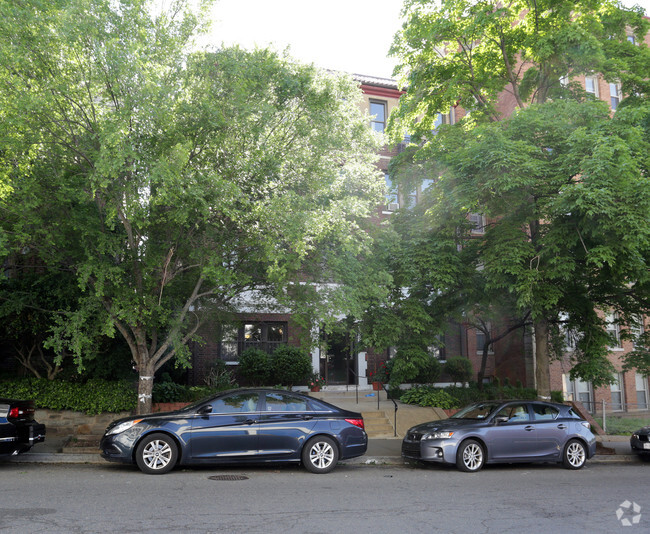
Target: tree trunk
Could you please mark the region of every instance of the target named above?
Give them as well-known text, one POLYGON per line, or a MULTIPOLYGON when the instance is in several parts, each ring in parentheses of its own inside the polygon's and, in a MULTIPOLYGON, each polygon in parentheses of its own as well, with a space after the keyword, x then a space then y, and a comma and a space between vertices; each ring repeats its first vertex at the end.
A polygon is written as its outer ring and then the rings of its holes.
POLYGON ((535 345, 536 367, 536 385, 538 397, 544 400, 550 400, 551 395, 550 382, 550 365, 548 339, 549 339, 549 327, 548 322, 544 319, 536 320, 534 325, 535 345))
POLYGON ((483 391, 483 382, 485 375, 486 366, 489 354, 489 345, 490 344, 486 343, 483 348, 482 354, 481 365, 478 375, 477 380, 477 386, 479 390, 483 391))
POLYGON ((152 412, 152 395, 154 379, 154 366, 152 362, 147 362, 138 366, 139 377, 138 386, 138 399, 136 413, 139 415, 148 414, 152 412))

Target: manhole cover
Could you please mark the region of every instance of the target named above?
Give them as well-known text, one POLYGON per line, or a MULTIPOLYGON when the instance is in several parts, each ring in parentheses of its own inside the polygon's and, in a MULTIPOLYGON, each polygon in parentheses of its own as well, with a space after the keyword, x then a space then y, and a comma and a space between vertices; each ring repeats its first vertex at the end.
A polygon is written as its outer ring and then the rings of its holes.
POLYGON ((235 481, 248 480, 248 477, 244 475, 216 475, 214 476, 207 477, 211 480, 222 481, 235 481))

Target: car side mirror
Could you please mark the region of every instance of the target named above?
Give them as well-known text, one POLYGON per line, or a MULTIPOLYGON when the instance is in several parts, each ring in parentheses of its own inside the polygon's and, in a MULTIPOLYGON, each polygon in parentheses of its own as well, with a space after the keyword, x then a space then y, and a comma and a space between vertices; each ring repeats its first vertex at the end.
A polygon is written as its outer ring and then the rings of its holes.
POLYGON ((500 423, 505 423, 508 421, 508 417, 506 416, 497 416, 495 419, 495 423, 499 424, 500 423))
POLYGON ((205 405, 199 409, 197 413, 202 415, 211 413, 212 411, 212 406, 210 405, 205 405))

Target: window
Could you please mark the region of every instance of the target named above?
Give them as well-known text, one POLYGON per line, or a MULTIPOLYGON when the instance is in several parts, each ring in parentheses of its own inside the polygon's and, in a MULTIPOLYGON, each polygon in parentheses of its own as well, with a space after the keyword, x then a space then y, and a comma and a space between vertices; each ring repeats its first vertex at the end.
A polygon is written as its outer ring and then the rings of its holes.
POLYGON ((388 173, 385 173, 386 193, 386 197, 387 207, 388 211, 395 211, 400 208, 398 198, 397 189, 388 173))
MULTIPOLYGON (((486 340, 486 336, 484 332, 476 328, 476 349, 477 353, 482 353, 486 340)), ((490 345, 489 350, 488 348, 488 353, 493 354, 493 345, 490 345)), ((491 332, 491 327, 490 322, 486 324, 488 332, 491 332)))
POLYGON ((613 344, 610 347, 610 349, 617 350, 622 350, 620 334, 620 330, 618 322, 618 314, 614 313, 606 315, 606 326, 607 332, 611 339, 613 344))
POLYGON ((577 349, 577 344, 580 338, 580 334, 575 330, 568 328, 567 323, 569 320, 569 315, 565 312, 561 312, 557 315, 560 322, 560 330, 564 335, 565 352, 573 352, 577 349))
POLYGON ((422 183, 421 190, 424 191, 425 191, 431 187, 434 183, 434 179, 424 179, 422 183))
POLYGON ((303 412, 308 410, 307 403, 305 399, 282 393, 266 393, 266 411, 298 412, 303 412))
POLYGON ((532 407, 535 420, 555 420, 559 415, 559 410, 551 406, 539 404, 533 404, 532 407))
POLYGON ((640 339, 641 336, 644 332, 644 326, 642 317, 635 317, 632 322, 629 326, 629 331, 633 339, 633 343, 635 348, 641 348, 640 339))
POLYGON ((623 406, 624 400, 622 388, 623 381, 620 373, 616 373, 614 376, 615 380, 610 386, 611 393, 612 411, 623 411, 623 406))
POLYGON ((477 213, 470 213, 468 217, 471 225, 471 234, 484 234, 486 225, 485 221, 485 217, 481 214, 477 213))
POLYGON ((598 82, 597 77, 593 76, 587 76, 585 79, 585 88, 586 92, 592 94, 596 97, 600 96, 598 95, 598 82))
POLYGON ((449 113, 438 113, 434 122, 433 129, 434 134, 440 126, 444 124, 454 124, 455 120, 454 110, 452 108, 449 113))
POLYGON ((428 346, 427 349, 430 355, 438 360, 442 363, 445 363, 447 358, 446 356, 445 341, 445 336, 446 335, 442 334, 437 336, 435 344, 428 346))
POLYGON ((253 412, 257 411, 258 395, 257 393, 240 393, 218 399, 212 402, 212 414, 243 413, 253 412))
POLYGON ((248 348, 254 347, 269 353, 273 353, 277 346, 287 343, 288 335, 287 322, 248 322, 239 327, 228 325, 224 325, 221 330, 220 353, 220 359, 228 362, 237 363, 242 352, 248 348))
POLYGON ((530 420, 530 416, 527 409, 526 405, 520 404, 510 405, 505 407, 498 412, 495 417, 507 417, 507 423, 525 422, 530 420))
POLYGON ((387 114, 386 111, 386 101, 379 101, 371 100, 370 103, 371 126, 374 131, 383 133, 385 131, 387 114))
POLYGON ((231 325, 223 325, 222 328, 220 354, 221 360, 234 362, 238 361, 238 328, 231 325))
POLYGON ((579 379, 571 380, 569 375, 563 375, 563 381, 564 395, 567 400, 573 400, 582 403, 588 411, 593 412, 594 410, 593 393, 593 389, 590 382, 585 382, 579 379))
POLYGON ((636 44, 636 40, 634 35, 627 35, 627 41, 633 43, 631 44, 636 44))
POLYGON ((636 408, 640 410, 644 410, 648 409, 648 381, 644 376, 637 372, 635 376, 636 394, 637 404, 636 408))
POLYGON ((418 202, 418 198, 417 189, 414 188, 407 193, 409 194, 405 194, 405 198, 404 199, 405 203, 405 207, 409 209, 413 208, 417 203, 418 202))
POLYGON ((620 102, 621 96, 621 91, 620 84, 616 83, 610 83, 609 85, 610 93, 610 97, 611 109, 616 110, 620 102))

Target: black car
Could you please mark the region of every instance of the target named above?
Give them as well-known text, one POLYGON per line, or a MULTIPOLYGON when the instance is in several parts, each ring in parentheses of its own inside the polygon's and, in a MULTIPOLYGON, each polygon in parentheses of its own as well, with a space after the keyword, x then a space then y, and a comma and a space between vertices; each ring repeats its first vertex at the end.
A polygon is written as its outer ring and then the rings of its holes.
POLYGON ((568 469, 581 469, 587 460, 595 455, 596 441, 590 429, 589 423, 576 414, 570 406, 548 402, 524 400, 486 401, 470 405, 447 419, 422 424, 409 429, 402 443, 402 454, 405 459, 453 464, 466 473, 479 471, 485 463, 550 462, 562 462, 568 469))
POLYGON ((28 451, 36 443, 43 442, 45 438, 45 426, 34 421, 35 406, 33 401, 23 400, 0 399, 0 457, 16 455, 28 451))
POLYGON ((301 463, 312 473, 326 473, 334 469, 339 459, 347 459, 363 455, 367 448, 367 436, 361 414, 344 410, 323 401, 299 393, 269 389, 239 389, 225 392, 202 400, 177 411, 124 418, 110 424, 100 442, 101 454, 106 460, 136 464, 146 474, 164 474, 177 465, 289 462, 301 463))
POLYGON ((647 426, 635 431, 630 440, 631 450, 645 460, 650 460, 650 426, 647 426))

